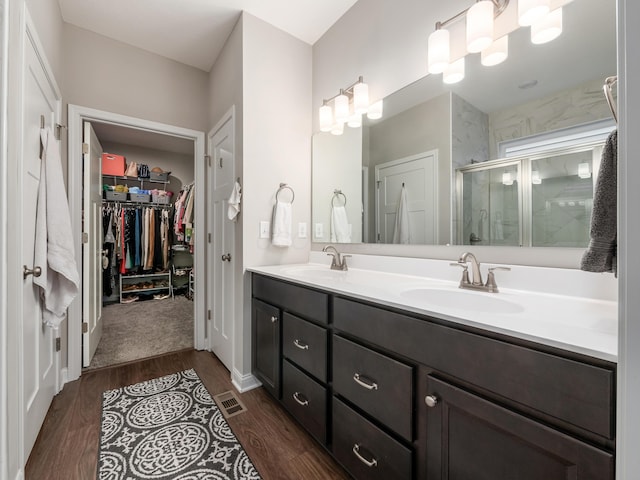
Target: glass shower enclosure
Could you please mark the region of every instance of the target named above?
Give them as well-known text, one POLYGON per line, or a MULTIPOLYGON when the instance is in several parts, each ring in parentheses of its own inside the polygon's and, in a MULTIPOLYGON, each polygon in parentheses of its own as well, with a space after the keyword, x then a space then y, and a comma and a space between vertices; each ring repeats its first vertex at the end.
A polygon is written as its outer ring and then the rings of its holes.
POLYGON ((456 201, 458 210, 457 243, 461 245, 487 245, 553 247, 586 247, 589 241, 589 230, 595 183, 599 166, 603 143, 555 150, 536 155, 477 163, 456 170, 456 201))

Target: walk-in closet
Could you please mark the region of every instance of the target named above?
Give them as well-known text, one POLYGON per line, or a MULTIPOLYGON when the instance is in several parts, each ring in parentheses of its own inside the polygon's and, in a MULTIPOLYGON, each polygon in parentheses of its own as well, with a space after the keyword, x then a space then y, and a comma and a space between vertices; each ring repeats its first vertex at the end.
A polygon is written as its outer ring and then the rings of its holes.
MULTIPOLYGON (((101 156, 99 214, 91 209, 101 225, 98 248, 101 259, 95 269, 96 282, 101 285, 100 292, 102 331, 87 369, 91 369, 128 362, 194 346, 194 287, 196 279, 193 259, 195 222, 194 149, 193 142, 174 137, 108 123, 91 122, 90 126, 85 125, 84 149, 101 156), (86 139, 90 134, 97 146, 88 144, 86 139)), ((85 210, 84 221, 92 221, 85 210)), ((97 188, 92 181, 91 190, 97 188)))

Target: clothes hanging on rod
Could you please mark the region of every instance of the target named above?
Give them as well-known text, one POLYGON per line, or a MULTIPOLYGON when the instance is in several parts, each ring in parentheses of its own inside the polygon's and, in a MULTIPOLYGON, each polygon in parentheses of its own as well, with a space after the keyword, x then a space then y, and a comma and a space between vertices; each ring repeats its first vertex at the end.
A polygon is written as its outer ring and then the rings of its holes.
POLYGON ((103 271, 103 293, 107 296, 112 296, 115 286, 115 278, 118 273, 124 275, 132 273, 168 271, 170 262, 169 251, 172 240, 171 233, 171 209, 166 206, 135 206, 116 203, 104 203, 102 209, 104 238, 103 251, 107 258, 106 267, 103 271))
POLYGON ((184 186, 178 195, 175 205, 175 209, 173 229, 176 241, 182 243, 187 244, 193 247, 194 241, 194 217, 195 187, 194 182, 184 186))

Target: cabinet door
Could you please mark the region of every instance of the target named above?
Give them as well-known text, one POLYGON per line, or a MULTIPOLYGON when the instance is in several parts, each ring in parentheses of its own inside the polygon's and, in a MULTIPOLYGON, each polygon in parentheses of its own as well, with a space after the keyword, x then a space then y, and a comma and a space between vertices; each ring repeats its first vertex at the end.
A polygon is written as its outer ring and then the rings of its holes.
POLYGON ((252 350, 252 358, 253 372, 262 383, 265 389, 279 400, 281 393, 280 385, 281 371, 281 363, 280 359, 281 351, 281 314, 278 308, 255 299, 253 299, 252 326, 253 335, 252 350))
POLYGON ((614 478, 614 464, 613 455, 504 408, 498 405, 427 375, 427 398, 420 399, 421 407, 427 409, 426 461, 429 480, 541 480, 610 480, 614 478))

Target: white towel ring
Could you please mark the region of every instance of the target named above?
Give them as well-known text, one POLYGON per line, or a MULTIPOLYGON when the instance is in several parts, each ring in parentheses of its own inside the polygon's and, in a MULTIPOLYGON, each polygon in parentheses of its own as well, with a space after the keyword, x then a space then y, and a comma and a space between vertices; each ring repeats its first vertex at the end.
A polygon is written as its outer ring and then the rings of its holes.
MULTIPOLYGON (((336 205, 334 202, 337 198, 338 202, 340 201, 340 197, 341 195, 343 199, 343 203, 342 206, 346 206, 347 201, 346 196, 341 190, 334 190, 334 193, 331 201, 332 207, 336 207, 336 205)), ((337 206, 340 206, 339 203, 337 206)))
POLYGON ((293 189, 288 184, 284 183, 280 183, 279 188, 276 193, 276 203, 279 199, 277 198, 281 191, 287 189, 291 191, 292 198, 291 199, 290 203, 293 203, 295 199, 295 193, 293 189))

